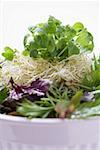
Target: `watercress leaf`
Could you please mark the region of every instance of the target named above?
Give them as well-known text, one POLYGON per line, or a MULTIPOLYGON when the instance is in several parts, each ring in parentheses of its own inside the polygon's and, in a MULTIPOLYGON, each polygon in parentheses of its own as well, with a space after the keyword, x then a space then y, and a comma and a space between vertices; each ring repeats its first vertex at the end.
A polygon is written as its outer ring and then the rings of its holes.
POLYGON ((4 56, 6 60, 12 61, 14 57, 14 52, 15 54, 14 50, 9 47, 5 47, 4 49, 4 53, 3 51, 2 56, 4 56))
POLYGON ((80 49, 74 42, 70 41, 68 44, 68 56, 70 56, 74 54, 79 54, 80 53, 80 49))
POLYGON ((84 29, 84 25, 80 22, 76 22, 73 26, 73 29, 77 32, 79 32, 83 30, 84 29))
POLYGON ((24 38, 23 43, 26 48, 28 44, 28 39, 30 38, 30 34, 28 34, 24 36, 24 38))
POLYGON ((61 25, 57 27, 56 30, 55 37, 58 39, 64 37, 65 37, 65 35, 66 27, 62 25, 61 25))
POLYGON ((34 49, 35 50, 30 50, 30 57, 32 57, 37 58, 38 56, 38 51, 34 49))
POLYGON ((56 26, 54 22, 50 21, 47 22, 49 23, 45 23, 43 28, 46 33, 48 34, 52 34, 56 32, 56 26))
POLYGON ((26 50, 28 50, 30 53, 30 51, 38 48, 38 46, 36 42, 35 41, 31 41, 27 47, 26 50))
POLYGON ((89 33, 85 28, 79 35, 76 41, 77 43, 78 41, 78 45, 79 43, 82 48, 87 50, 88 51, 92 51, 94 46, 93 39, 93 37, 91 33, 89 33))
POLYGON ((40 35, 36 35, 34 38, 35 43, 37 44, 37 48, 46 48, 48 45, 48 36, 44 34, 38 34, 40 35))
MULTIPOLYGON (((62 60, 74 54, 78 54, 83 51, 92 51, 93 47, 94 47, 93 38, 90 32, 87 31, 84 27, 82 23, 78 22, 76 23, 72 26, 66 25, 62 25, 62 23, 57 19, 52 16, 50 16, 47 22, 38 24, 35 26, 29 28, 30 33, 31 32, 30 36, 26 36, 24 40, 24 45, 26 50, 27 49, 30 53, 32 49, 33 50, 37 50, 42 49, 38 54, 37 57, 41 57, 50 60, 62 60), (69 47, 69 52, 68 50, 69 47), (29 42, 30 41, 32 42, 29 42), (45 50, 47 51, 44 51, 45 50)), ((34 55, 33 56, 34 58, 34 55)))
POLYGON ((29 55, 29 51, 27 49, 22 52, 22 53, 24 56, 28 56, 29 55))
POLYGON ((47 47, 48 51, 52 53, 55 49, 55 42, 53 36, 50 36, 49 34, 48 38, 48 42, 47 47))
POLYGON ((65 48, 67 41, 65 37, 61 37, 60 39, 59 37, 58 43, 57 41, 56 46, 57 50, 61 50, 60 51, 65 48))
POLYGON ((38 57, 39 56, 43 58, 46 59, 51 56, 50 55, 49 51, 47 51, 47 48, 41 48, 37 49, 39 53, 38 57))
POLYGON ((76 32, 71 26, 67 25, 65 29, 66 31, 65 30, 65 35, 66 35, 68 40, 71 40, 74 36, 75 38, 76 32))
POLYGON ((27 29, 33 34, 34 34, 34 30, 38 27, 34 26, 31 26, 27 29))
POLYGON ((52 16, 49 16, 48 22, 54 22, 56 26, 60 26, 61 22, 61 21, 52 16))

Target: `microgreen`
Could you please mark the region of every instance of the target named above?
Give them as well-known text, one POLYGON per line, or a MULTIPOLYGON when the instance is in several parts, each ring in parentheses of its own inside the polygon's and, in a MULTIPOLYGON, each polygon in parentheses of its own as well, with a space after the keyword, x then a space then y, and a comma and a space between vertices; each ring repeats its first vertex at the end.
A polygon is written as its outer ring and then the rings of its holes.
POLYGON ((50 61, 55 59, 60 60, 64 59, 72 55, 81 53, 83 51, 92 51, 94 46, 92 34, 89 32, 87 30, 82 23, 78 22, 73 25, 74 26, 66 25, 64 26, 61 21, 51 16, 50 15, 47 22, 38 24, 35 26, 29 28, 30 34, 28 34, 24 37, 24 41, 25 53, 27 50, 31 57, 38 58, 43 57, 41 58, 47 59, 50 61))
POLYGON ((3 58, 4 56, 6 60, 12 61, 14 57, 14 52, 15 54, 14 50, 9 47, 5 47, 4 50, 4 52, 2 54, 3 58))

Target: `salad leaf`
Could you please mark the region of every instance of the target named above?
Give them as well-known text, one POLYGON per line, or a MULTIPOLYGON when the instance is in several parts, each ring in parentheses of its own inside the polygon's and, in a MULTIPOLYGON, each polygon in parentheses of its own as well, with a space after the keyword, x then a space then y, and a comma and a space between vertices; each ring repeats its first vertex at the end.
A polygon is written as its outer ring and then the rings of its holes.
POLYGON ((5 47, 4 49, 4 53, 3 51, 2 56, 6 57, 4 58, 10 61, 12 61, 14 57, 14 53, 16 52, 12 51, 14 50, 9 47, 5 47))
MULTIPOLYGON (((29 56, 33 58, 33 64, 32 64, 31 58, 27 57, 27 61, 28 62, 24 63, 24 58, 26 57, 21 56, 19 60, 16 54, 16 61, 12 62, 8 62, 13 60, 16 50, 14 50, 9 47, 5 47, 4 51, 1 55, 5 57, 5 60, 0 62, 0 82, 6 80, 2 78, 3 74, 3 70, 7 76, 6 79, 9 75, 11 76, 15 73, 12 66, 17 64, 22 66, 25 74, 25 79, 27 78, 30 82, 33 78, 37 78, 29 84, 25 84, 21 85, 15 83, 15 82, 12 76, 6 87, 0 85, 0 113, 4 113, 10 115, 18 115, 30 118, 44 118, 48 117, 57 118, 85 118, 95 116, 100 116, 100 55, 98 60, 94 54, 93 63, 90 67, 90 73, 87 68, 86 71, 84 69, 85 52, 92 52, 94 46, 93 37, 92 35, 81 22, 77 22, 73 25, 63 25, 61 21, 57 19, 50 15, 46 22, 38 24, 29 28, 29 33, 25 35, 23 43, 24 43, 24 50, 22 53, 24 56, 29 56), (43 73, 36 73, 32 71, 35 67, 31 65, 33 65, 36 61, 36 69, 38 68, 38 63, 41 64, 41 60, 46 61, 48 65, 47 70, 43 70, 43 73), (6 73, 4 68, 9 68, 8 64, 11 64, 11 71, 6 73), (80 58, 82 55, 82 61, 80 60, 79 67, 76 60, 76 59, 80 58), (31 67, 28 72, 26 65, 27 63, 31 67), (64 73, 62 72, 66 72, 67 76, 59 77, 64 73), (62 69, 59 72, 59 66, 62 69), (69 63, 75 59, 73 63, 69 63), (76 63, 75 68, 74 66, 74 62, 76 63), (34 74, 31 77, 31 72, 34 74), (37 76, 42 76, 42 79, 37 76), (24 68, 23 62, 26 66, 24 68), (62 71, 67 69, 69 71, 62 71), (49 78, 51 81, 47 80, 45 80, 49 78), (83 69, 81 68, 82 63, 83 69), (10 82, 11 86, 8 85, 10 82), (80 70, 79 75, 78 70, 80 70), (51 84, 52 80, 54 82, 51 84), (69 57, 73 55, 73 57, 69 57), (85 71, 86 73, 84 76, 85 71)), ((88 59, 85 64, 88 65, 88 59)), ((22 77, 24 79, 24 73, 22 77)), ((19 75, 17 79, 19 80, 19 75)), ((21 68, 18 69, 21 70, 21 68)))
POLYGON ((93 37, 91 33, 90 33, 85 29, 81 31, 76 41, 77 43, 78 41, 78 43, 83 49, 87 49, 88 51, 92 51, 94 46, 93 41, 93 37))
POLYGON ((77 93, 74 95, 73 96, 70 101, 67 93, 67 91, 64 91, 63 95, 65 95, 63 99, 63 97, 57 101, 56 105, 55 106, 55 111, 58 113, 60 118, 67 118, 65 117, 70 118, 71 115, 80 104, 81 98, 83 94, 82 91, 75 92, 77 93))
POLYGON ((22 102, 21 104, 22 105, 17 108, 17 112, 21 115, 29 118, 38 118, 38 117, 42 118, 46 118, 53 109, 53 107, 42 107, 27 100, 27 101, 22 102))
POLYGON ((8 100, 19 100, 26 97, 27 98, 33 101, 39 99, 39 98, 44 96, 48 90, 50 82, 46 80, 41 79, 40 81, 40 79, 36 79, 36 80, 32 82, 30 86, 25 86, 19 85, 15 83, 14 82, 12 78, 11 77, 10 82, 12 86, 12 90, 10 92, 8 100))
POLYGON ((75 95, 71 98, 71 102, 70 105, 74 105, 75 108, 77 108, 80 103, 81 99, 83 95, 83 94, 82 90, 78 91, 77 91, 75 95))
POLYGON ((96 88, 100 86, 100 64, 99 59, 96 59, 95 55, 94 57, 92 67, 92 69, 90 73, 85 75, 83 79, 83 80, 82 84, 90 88, 90 92, 92 90, 96 90, 96 88))
POLYGON ((76 31, 71 27, 72 26, 66 25, 65 30, 65 35, 63 36, 66 36, 68 41, 72 40, 76 35, 76 31))
POLYGON ((35 26, 29 28, 30 34, 27 34, 24 38, 24 42, 25 52, 28 51, 31 57, 38 58, 42 58, 47 59, 50 61, 57 59, 55 60, 62 60, 72 55, 81 53, 83 51, 92 51, 94 46, 92 34, 89 32, 87 30, 82 23, 78 22, 73 25, 74 26, 66 25, 62 25, 61 21, 60 21, 52 16, 51 16, 47 19, 49 20, 45 23, 40 23, 35 26))
POLYGON ((79 118, 85 119, 89 117, 98 116, 100 116, 100 97, 94 102, 82 103, 84 104, 80 105, 80 107, 73 113, 72 118, 77 118, 81 119, 79 118))
POLYGON ((8 91, 6 87, 4 87, 0 89, 0 104, 4 102, 2 101, 6 101, 5 100, 8 96, 8 91))
POLYGON ((80 52, 80 48, 73 42, 69 42, 68 45, 68 56, 70 56, 74 54, 79 54, 80 52))
POLYGON ((80 22, 76 22, 73 26, 73 29, 77 32, 79 32, 83 30, 84 29, 84 25, 80 22))

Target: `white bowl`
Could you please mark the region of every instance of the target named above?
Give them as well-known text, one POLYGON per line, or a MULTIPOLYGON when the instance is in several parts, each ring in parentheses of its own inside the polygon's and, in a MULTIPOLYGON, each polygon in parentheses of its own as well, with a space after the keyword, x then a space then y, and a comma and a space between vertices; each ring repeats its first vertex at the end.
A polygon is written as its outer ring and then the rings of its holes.
POLYGON ((100 137, 100 118, 94 118, 86 120, 73 120, 63 119, 65 120, 57 119, 35 119, 29 120, 25 118, 20 117, 16 117, 4 115, 0 114, 0 150, 100 150, 100 143, 99 145, 100 137))

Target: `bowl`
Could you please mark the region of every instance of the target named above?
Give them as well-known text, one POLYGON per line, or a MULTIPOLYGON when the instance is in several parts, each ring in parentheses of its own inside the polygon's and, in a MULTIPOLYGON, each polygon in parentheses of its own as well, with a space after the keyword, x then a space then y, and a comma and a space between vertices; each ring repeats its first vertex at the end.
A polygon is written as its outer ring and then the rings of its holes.
POLYGON ((100 150, 100 118, 95 117, 91 119, 83 120, 75 120, 63 119, 65 120, 59 119, 36 119, 28 120, 27 118, 19 117, 4 115, 0 114, 0 150, 100 150))

